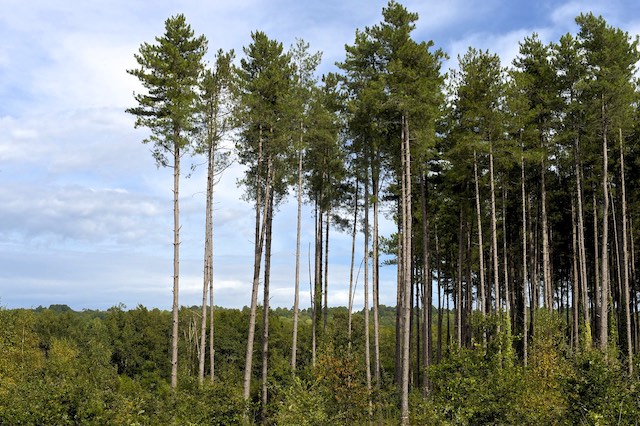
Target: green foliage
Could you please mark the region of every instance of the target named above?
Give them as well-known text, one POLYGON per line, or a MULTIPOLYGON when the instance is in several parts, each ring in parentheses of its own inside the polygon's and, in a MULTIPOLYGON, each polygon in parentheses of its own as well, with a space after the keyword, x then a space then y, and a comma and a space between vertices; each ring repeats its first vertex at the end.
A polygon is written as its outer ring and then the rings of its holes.
POLYGON ((278 404, 278 410, 275 418, 276 424, 280 425, 301 426, 317 426, 324 425, 329 423, 329 417, 325 408, 326 402, 320 391, 317 383, 307 383, 296 377, 292 385, 285 389, 283 393, 283 397, 278 404))
POLYGON ((200 99, 197 90, 203 69, 203 57, 207 50, 207 41, 204 36, 194 37, 194 33, 183 14, 179 14, 165 20, 165 32, 163 36, 156 38, 157 44, 143 43, 139 49, 139 53, 134 56, 140 67, 126 72, 138 78, 148 93, 134 94, 139 106, 126 110, 136 117, 135 127, 148 127, 152 133, 144 142, 152 142, 154 146, 152 151, 158 165, 167 166, 169 162, 165 152, 176 153, 190 143, 189 137, 197 131, 196 116, 200 108, 200 99))

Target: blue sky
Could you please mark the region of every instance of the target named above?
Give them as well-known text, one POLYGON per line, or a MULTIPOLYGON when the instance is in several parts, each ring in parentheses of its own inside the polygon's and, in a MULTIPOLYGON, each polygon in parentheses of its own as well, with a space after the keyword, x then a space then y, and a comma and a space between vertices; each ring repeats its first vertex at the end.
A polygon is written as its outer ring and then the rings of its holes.
MULTIPOLYGON (((385 1, 350 0, 313 2, 291 0, 173 1, 136 2, 129 0, 58 1, 44 0, 2 0, 0 7, 0 251, 0 306, 11 308, 65 303, 76 309, 105 309, 119 303, 165 308, 171 307, 172 241, 172 170, 156 168, 148 146, 141 143, 148 131, 133 128, 134 119, 123 111, 134 105, 133 92, 141 90, 136 80, 124 71, 136 66, 133 56, 140 44, 162 34, 165 18, 183 12, 196 33, 208 37, 210 62, 216 49, 234 49, 239 57, 253 30, 262 30, 288 47, 299 37, 310 43, 312 50, 324 52, 320 73, 334 70, 334 63, 343 59, 344 45, 353 43, 355 30, 379 23, 385 1)), ((556 41, 560 35, 576 29, 573 18, 582 11, 602 14, 608 22, 636 36, 640 31, 640 4, 631 0, 594 1, 412 0, 402 4, 421 15, 414 36, 421 40, 431 39, 451 57, 444 68, 455 67, 457 55, 472 46, 498 53, 506 66, 514 59, 521 39, 536 31, 543 41, 556 41)), ((236 183, 243 170, 237 165, 226 172, 216 189, 215 224, 215 304, 239 308, 250 303, 253 229, 251 205, 241 200, 236 183)), ((201 298, 205 188, 204 170, 198 168, 190 179, 181 180, 181 305, 197 304, 201 298)), ((272 305, 292 306, 295 244, 295 207, 293 197, 277 213, 274 224, 272 305)), ((332 230, 330 261, 330 305, 346 305, 350 238, 332 230)), ((395 304, 395 277, 393 267, 383 269, 381 303, 395 304)), ((306 266, 306 250, 314 235, 310 209, 305 209, 302 249, 306 266)), ((308 305, 307 269, 302 267, 302 303, 308 305)), ((392 232, 392 226, 387 223, 382 232, 392 232)), ((363 304, 360 290, 357 305, 363 304)))

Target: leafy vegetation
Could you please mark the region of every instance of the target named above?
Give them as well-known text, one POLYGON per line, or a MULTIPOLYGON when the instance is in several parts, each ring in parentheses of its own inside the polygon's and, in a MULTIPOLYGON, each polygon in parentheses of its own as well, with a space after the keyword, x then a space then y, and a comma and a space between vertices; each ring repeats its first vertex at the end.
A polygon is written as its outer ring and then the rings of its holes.
MULTIPOLYGON (((107 311, 61 312, 51 309, 25 310, 0 310, 0 424, 48 424, 55 425, 96 424, 150 425, 161 424, 225 425, 254 423, 244 415, 247 409, 257 415, 257 398, 244 403, 241 382, 245 348, 241 341, 246 330, 247 311, 216 308, 216 377, 213 383, 198 384, 198 363, 186 359, 190 349, 182 346, 178 392, 171 391, 169 361, 171 313, 139 307, 128 310, 120 306, 107 311)), ((529 367, 506 360, 506 356, 477 349, 458 349, 453 342, 447 344, 442 359, 430 367, 431 392, 425 398, 416 389, 410 397, 411 424, 441 425, 516 424, 522 425, 559 424, 634 424, 640 414, 640 379, 627 373, 624 364, 595 350, 573 350, 564 342, 568 323, 541 310, 538 314, 540 331, 532 341, 529 367)), ((271 312, 271 365, 268 385, 272 396, 267 410, 269 423, 284 425, 364 424, 377 418, 385 424, 396 424, 400 409, 398 395, 392 387, 368 392, 364 378, 362 334, 356 335, 351 350, 347 342, 343 308, 329 308, 329 333, 320 348, 316 367, 311 367, 309 347, 303 343, 297 376, 291 376, 289 358, 291 349, 292 311, 281 308, 271 312)), ((393 348, 393 309, 382 309, 382 346, 393 348)), ((301 320, 301 342, 310 336, 310 321, 301 320)), ((182 309, 181 318, 197 317, 199 308, 182 309)), ((383 352, 383 366, 393 362, 391 354, 383 352)), ((358 326, 362 326, 363 312, 355 313, 358 326)), ((190 341, 194 351, 200 340, 190 341)))

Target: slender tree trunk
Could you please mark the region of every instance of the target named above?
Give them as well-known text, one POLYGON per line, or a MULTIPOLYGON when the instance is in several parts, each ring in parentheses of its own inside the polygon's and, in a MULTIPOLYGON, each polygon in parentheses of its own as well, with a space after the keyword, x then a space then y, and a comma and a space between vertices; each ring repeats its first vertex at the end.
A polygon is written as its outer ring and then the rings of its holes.
POLYGON ((575 143, 575 169, 576 181, 577 215, 578 234, 579 262, 580 276, 582 299, 582 306, 584 321, 584 343, 586 348, 590 348, 592 339, 588 294, 587 267, 585 240, 585 235, 582 186, 582 169, 580 165, 580 155, 579 140, 576 136, 575 143))
POLYGON ((314 302, 316 309, 315 319, 316 323, 316 333, 318 333, 323 316, 323 301, 322 297, 323 293, 323 240, 323 224, 324 210, 322 204, 322 193, 316 197, 316 218, 315 253, 315 261, 314 265, 315 271, 314 294, 314 302))
MULTIPOLYGON (((380 342, 379 309, 379 199, 379 182, 378 177, 379 173, 376 171, 374 174, 372 171, 373 203, 373 238, 372 245, 373 262, 372 266, 373 292, 373 315, 374 337, 374 378, 376 389, 380 389, 380 342)), ((376 165, 377 168, 377 160, 376 165)))
POLYGON ((410 330, 409 326, 411 311, 411 302, 410 298, 411 288, 411 268, 412 250, 411 241, 412 230, 411 170, 411 162, 409 128, 407 119, 403 114, 402 121, 402 145, 401 154, 403 161, 402 167, 403 179, 403 220, 405 224, 403 231, 404 237, 404 243, 403 256, 405 260, 404 265, 404 308, 403 318, 405 322, 403 332, 402 377, 401 400, 401 421, 402 425, 409 425, 409 374, 410 360, 409 356, 410 338, 410 330))
POLYGON ((482 316, 484 317, 486 304, 485 285, 484 249, 483 240, 482 224, 481 207, 479 187, 478 167, 476 151, 474 149, 474 176, 475 188, 476 208, 478 232, 478 238, 479 268, 480 282, 479 286, 480 308, 482 316))
POLYGON ((352 316, 354 292, 354 282, 353 278, 355 255, 355 246, 357 231, 358 207, 358 195, 359 183, 356 178, 354 201, 354 212, 352 234, 351 259, 350 267, 349 288, 348 318, 348 342, 349 348, 351 348, 352 340, 352 316))
POLYGON ((510 290, 508 268, 507 234, 506 224, 507 220, 506 199, 507 197, 505 189, 503 187, 503 210, 502 219, 503 241, 503 264, 505 292, 505 309, 508 316, 511 309, 510 302, 510 290))
POLYGON ((423 171, 422 178, 422 193, 421 199, 422 221, 422 246, 423 250, 422 255, 423 270, 422 285, 423 285, 422 292, 423 299, 422 304, 422 331, 421 368, 424 372, 422 378, 422 390, 424 396, 428 395, 429 387, 429 377, 428 370, 430 362, 431 332, 431 302, 432 282, 430 264, 429 241, 429 229, 427 199, 427 173, 423 171))
POLYGON ((577 226, 577 216, 574 198, 572 196, 571 200, 572 222, 572 275, 573 281, 572 292, 573 336, 573 347, 577 349, 579 346, 579 315, 578 308, 579 290, 578 253, 579 251, 577 241, 577 234, 576 230, 577 226))
MULTIPOLYGON (((264 280, 263 303, 263 324, 262 347, 261 405, 262 423, 267 425, 268 383, 268 365, 269 333, 269 303, 270 275, 272 232, 273 212, 273 196, 269 196, 265 201, 266 214, 265 212, 266 222, 264 280)), ((273 187, 272 175, 268 175, 267 187, 273 187)))
POLYGON ((442 291, 441 282, 441 266, 439 246, 439 238, 438 234, 437 225, 436 226, 435 237, 437 270, 436 271, 437 276, 436 278, 437 282, 438 298, 438 310, 437 339, 437 363, 440 363, 442 356, 442 334, 443 312, 442 300, 441 289, 442 291))
POLYGON ((625 319, 628 372, 631 376, 633 373, 633 355, 631 330, 630 293, 629 260, 628 228, 627 213, 626 190, 625 173, 624 150, 624 141, 621 128, 619 128, 620 154, 620 171, 622 207, 623 245, 623 289, 624 295, 623 299, 625 319))
MULTIPOLYGON (((495 302, 495 312, 500 313, 500 309, 499 274, 498 250, 497 235, 497 223, 496 212, 495 189, 494 164, 493 153, 493 142, 491 142, 490 153, 490 179, 491 201, 491 217, 493 257, 493 266, 495 302)), ((498 326, 498 332, 499 330, 499 324, 498 326)))
POLYGON ((462 269, 464 248, 463 247, 463 213, 461 207, 459 214, 458 251, 458 255, 456 283, 456 294, 455 298, 456 302, 456 315, 455 319, 456 341, 457 348, 459 351, 462 347, 462 276, 463 274, 462 269))
POLYGON ((593 210, 594 254, 595 283, 594 284, 594 313, 595 333, 600 340, 600 324, 601 326, 600 318, 601 312, 600 308, 601 296, 600 263, 600 255, 599 238, 598 219, 596 197, 596 192, 594 187, 593 196, 593 210))
POLYGON ((212 265, 212 199, 213 195, 214 163, 214 144, 209 142, 208 151, 208 169, 207 178, 206 201, 205 236, 204 263, 202 303, 202 307, 200 345, 198 380, 200 385, 204 383, 204 378, 206 351, 205 352, 206 342, 207 304, 207 293, 209 289, 211 281, 212 265))
POLYGON ((179 246, 180 242, 179 237, 180 226, 179 219, 179 189, 180 163, 181 157, 177 131, 174 134, 174 171, 173 175, 174 179, 174 240, 173 287, 172 320, 171 359, 171 387, 174 391, 177 387, 178 357, 178 347, 179 331, 178 327, 179 321, 178 315, 179 309, 179 246))
MULTIPOLYGON (((404 246, 404 220, 401 216, 398 220, 398 241, 396 246, 397 268, 397 287, 396 310, 395 333, 395 368, 394 375, 395 383, 400 385, 402 378, 402 332, 404 325, 402 314, 403 314, 404 296, 404 289, 403 285, 404 281, 404 246)), ((402 194, 398 201, 398 210, 404 214, 404 206, 402 203, 402 194)))
MULTIPOLYGON (((245 400, 249 400, 251 378, 252 374, 253 348, 255 337, 255 328, 257 308, 257 301, 259 286, 260 271, 266 224, 266 209, 261 222, 262 196, 262 191, 260 187, 260 178, 262 170, 263 155, 262 148, 262 128, 260 131, 258 157, 259 158, 258 173, 256 176, 256 217, 255 234, 256 238, 254 256, 254 268, 251 305, 250 312, 244 375, 243 382, 243 396, 245 400)), ((269 188, 267 185, 265 195, 265 206, 269 198, 269 188)), ((271 174, 270 165, 270 160, 267 163, 267 175, 271 174)))
MULTIPOLYGON (((603 126, 603 138, 602 142, 603 156, 603 171, 602 176, 603 198, 603 216, 602 221, 603 225, 602 238, 602 250, 601 277, 602 281, 601 290, 600 321, 600 349, 606 353, 608 346, 608 329, 609 269, 608 236, 609 229, 608 225, 609 213, 608 164, 608 153, 607 134, 608 130, 605 122, 603 126)), ((604 122, 605 109, 604 99, 602 105, 602 117, 604 122)))
POLYGON ((323 334, 326 334, 326 330, 328 317, 328 283, 329 285, 328 274, 329 264, 328 260, 329 250, 329 239, 330 221, 331 207, 329 206, 326 211, 325 232, 325 245, 324 268, 324 301, 323 324, 323 334))
POLYGON ((293 321, 292 351, 291 360, 291 368, 293 373, 295 374, 297 361, 297 345, 298 331, 299 309, 300 275, 300 255, 301 233, 302 196, 302 149, 298 153, 298 169, 297 192, 297 222, 296 245, 295 287, 294 292, 293 321))
MULTIPOLYGON (((214 384, 215 372, 215 360, 214 337, 214 310, 213 277, 213 251, 214 247, 213 234, 211 238, 210 248, 211 262, 210 260, 209 287, 209 307, 210 305, 209 314, 209 350, 210 372, 209 371, 210 379, 210 383, 214 384)), ((212 224, 212 234, 213 232, 213 222, 212 224)), ((213 204, 213 198, 212 200, 212 206, 213 204)))
POLYGON ((365 173, 364 188, 364 225, 363 223, 364 239, 363 255, 364 261, 364 282, 363 286, 364 290, 364 320, 365 348, 366 380, 367 389, 370 394, 371 388, 371 367, 370 344, 369 321, 369 174, 368 165, 365 173))
POLYGON ((546 182, 545 178, 546 174, 546 166, 543 158, 541 166, 541 206, 542 236, 543 273, 544 287, 544 303, 546 308, 551 312, 553 309, 553 290, 551 274, 551 266, 549 244, 549 235, 547 210, 546 189, 546 182))
POLYGON ((523 364, 527 368, 528 360, 528 309, 527 305, 529 300, 528 287, 529 286, 528 279, 527 264, 528 260, 527 249, 527 195, 525 187, 525 174, 524 149, 522 146, 521 165, 521 186, 522 208, 522 248, 523 256, 522 260, 523 276, 522 282, 523 290, 523 364))

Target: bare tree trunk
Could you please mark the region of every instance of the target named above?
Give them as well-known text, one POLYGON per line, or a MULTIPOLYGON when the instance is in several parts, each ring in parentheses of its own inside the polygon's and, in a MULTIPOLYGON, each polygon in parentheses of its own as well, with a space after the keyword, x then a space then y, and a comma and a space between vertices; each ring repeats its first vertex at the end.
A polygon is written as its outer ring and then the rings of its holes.
POLYGON ((326 334, 326 330, 328 317, 328 272, 329 264, 328 260, 329 250, 329 239, 330 221, 331 207, 329 206, 326 211, 325 234, 325 245, 324 268, 324 300, 323 323, 323 334, 326 334))
POLYGON ((463 213, 461 207, 459 217, 458 253, 457 272, 456 281, 456 315, 455 320, 456 340, 457 348, 459 351, 462 347, 462 274, 463 254, 464 250, 463 245, 463 213))
POLYGON ((436 224, 435 238, 437 271, 436 269, 437 276, 438 302, 438 313, 437 336, 438 334, 437 343, 437 353, 436 358, 438 363, 440 363, 442 356, 442 333, 443 311, 441 289, 442 291, 441 282, 441 266, 439 246, 439 240, 437 228, 436 224))
MULTIPOLYGON (((262 199, 260 185, 260 177, 262 170, 262 129, 260 129, 260 134, 258 156, 259 160, 258 171, 256 178, 256 222, 255 237, 256 235, 254 258, 254 269, 251 304, 249 322, 249 326, 243 383, 243 396, 245 400, 249 400, 251 379, 252 373, 253 349, 255 335, 255 329, 260 272, 265 230, 266 228, 266 209, 261 222, 261 217, 262 199)), ((269 188, 267 185, 265 195, 265 207, 269 197, 269 188)), ((271 164, 269 160, 267 163, 267 176, 271 173, 271 164)))
POLYGON ((209 312, 209 349, 210 371, 210 383, 214 383, 215 373, 215 359, 214 336, 214 310, 213 277, 213 249, 214 245, 213 236, 212 236, 210 248, 211 258, 210 266, 209 297, 209 303, 210 307, 209 312))
POLYGON ((608 168, 608 161, 607 126, 604 120, 605 110, 604 99, 602 104, 603 134, 603 139, 602 143, 603 153, 603 172, 602 176, 603 198, 604 205, 602 223, 603 223, 602 240, 602 252, 601 275, 602 283, 601 288, 600 323, 600 349, 606 353, 608 346, 608 326, 609 272, 608 239, 608 234, 609 230, 608 223, 609 209, 608 168))
POLYGON ((601 312, 600 308, 601 296, 600 263, 600 250, 598 242, 599 238, 598 219, 596 197, 596 192, 594 187, 593 196, 593 211, 594 253, 595 284, 594 285, 594 313, 595 333, 600 339, 600 318, 601 312))
MULTIPOLYGON (((212 208, 213 198, 214 160, 214 144, 210 143, 208 147, 208 169, 207 178, 206 201, 205 236, 204 263, 202 305, 201 327, 199 363, 198 379, 200 386, 204 382, 206 335, 207 311, 207 293, 212 282, 212 208)), ((210 339, 214 338, 211 334, 210 339)))
POLYGON ((577 227, 577 218, 574 198, 572 196, 571 200, 572 222, 572 276, 573 280, 572 293, 573 324, 572 328, 573 332, 573 347, 577 349, 579 346, 579 317, 578 308, 579 290, 578 253, 576 229, 577 227))
POLYGON ((478 232, 479 260, 480 290, 479 288, 480 308, 483 318, 486 312, 485 278, 484 255, 481 208, 479 187, 478 168, 476 151, 474 149, 474 176, 475 188, 476 208, 478 232))
POLYGON ((633 374, 633 355, 631 331, 630 292, 629 262, 628 233, 627 211, 626 192, 624 153, 624 142, 621 128, 619 128, 620 150, 620 171, 622 207, 623 243, 623 287, 624 296, 623 298, 626 330, 628 371, 630 375, 633 374))
POLYGON ((348 340, 349 348, 351 348, 352 340, 352 312, 353 308, 354 286, 353 274, 354 270, 355 252, 355 246, 357 231, 358 205, 358 195, 359 183, 356 178, 355 194, 354 197, 354 213, 352 235, 351 258, 350 268, 349 287, 348 319, 348 340))
POLYGON ((546 308, 551 312, 553 309, 553 290, 551 274, 551 269, 549 245, 549 236, 546 193, 546 183, 545 179, 546 171, 546 166, 543 158, 541 166, 541 201, 542 241, 543 269, 544 291, 544 303, 546 308))
POLYGON ((292 371, 295 375, 297 360, 297 345, 298 331, 299 309, 300 275, 300 254, 301 232, 302 194, 302 152, 301 149, 298 153, 298 170, 297 193, 297 222, 296 245, 295 287, 294 294, 293 319, 293 328, 292 345, 291 366, 292 371))
MULTIPOLYGON (((268 359, 269 337, 269 298, 270 276, 271 253, 272 233, 273 211, 273 196, 269 196, 265 201, 266 214, 265 212, 266 221, 264 282, 263 301, 263 324, 262 347, 262 369, 261 392, 261 414, 263 424, 267 424, 267 417, 266 413, 268 400, 268 359)), ((272 176, 269 174, 267 186, 272 187, 272 176)))
POLYGON ((174 145, 174 191, 174 240, 173 244, 174 248, 173 279, 172 327, 171 352, 171 387, 174 391, 177 387, 178 357, 178 349, 179 331, 178 327, 179 321, 178 315, 179 309, 179 246, 180 242, 179 237, 180 226, 179 221, 179 188, 180 162, 181 158, 177 132, 174 132, 174 140, 176 141, 174 145))
POLYGON ((587 265, 585 241, 585 236, 582 187, 582 170, 580 164, 580 155, 579 140, 576 136, 575 143, 575 166, 576 184, 577 206, 578 243, 579 253, 579 263, 581 287, 582 299, 582 305, 584 321, 585 342, 584 343, 586 348, 590 348, 592 339, 590 314, 588 296, 587 265))
POLYGON ((522 148, 521 163, 521 186, 522 208, 522 245, 523 257, 522 261, 523 275, 522 286, 523 284, 523 364, 527 368, 528 360, 528 309, 527 305, 529 300, 528 287, 529 286, 528 279, 527 264, 528 260, 527 251, 527 195, 525 187, 525 173, 524 152, 524 148, 522 148))
POLYGON ((364 267, 364 282, 363 286, 364 290, 364 319, 365 349, 366 379, 367 389, 369 393, 371 390, 371 366, 369 324, 369 171, 367 165, 367 170, 365 174, 364 189, 364 245, 363 249, 364 267))
MULTIPOLYGON (((493 266, 495 302, 495 312, 500 313, 500 309, 499 274, 498 250, 497 235, 497 223, 496 212, 495 189, 494 164, 493 157, 493 142, 491 142, 490 153, 490 179, 491 201, 491 217, 493 257, 493 266)), ((500 328, 498 324, 498 332, 500 328)))
POLYGON ((323 222, 324 212, 322 204, 322 193, 316 197, 316 218, 315 253, 315 257, 314 268, 315 272, 314 291, 314 302, 316 311, 315 315, 316 329, 316 339, 323 316, 323 302, 322 298, 323 292, 323 240, 323 222))
POLYGON ((373 315, 374 337, 374 378, 376 389, 380 389, 380 348, 379 303, 379 216, 379 183, 377 173, 372 173, 373 178, 372 182, 373 190, 373 237, 372 246, 373 262, 372 266, 373 292, 373 315))
POLYGON ((410 360, 409 356, 410 340, 410 330, 409 326, 411 311, 411 302, 410 298, 411 288, 411 264, 412 254, 411 237, 412 233, 411 178, 411 160, 409 130, 407 118, 403 115, 402 120, 402 145, 401 154, 403 162, 402 166, 403 180, 403 221, 405 224, 403 231, 404 239, 404 245, 403 256, 405 260, 404 265, 404 281, 403 285, 404 289, 404 311, 403 316, 404 320, 402 358, 403 363, 402 368, 401 411, 401 421, 402 425, 409 425, 409 374, 410 360))
POLYGON ((428 395, 429 387, 429 377, 428 370, 430 362, 431 332, 431 302, 432 282, 430 265, 429 240, 429 229, 427 199, 427 173, 422 173, 422 194, 421 199, 422 221, 422 242, 423 254, 422 264, 423 262, 422 293, 423 298, 422 305, 422 331, 421 368, 424 372, 422 378, 422 390, 424 396, 428 395))
POLYGON ((510 290, 508 268, 507 236, 506 223, 507 219, 506 212, 506 191, 503 187, 503 212, 502 219, 503 241, 503 259, 504 281, 505 287, 504 291, 505 293, 505 309, 509 319, 509 313, 511 309, 510 302, 510 290))
MULTIPOLYGON (((404 257, 403 253, 404 237, 404 220, 401 216, 398 221, 398 241, 396 246, 397 268, 397 287, 396 310, 395 333, 395 368, 394 375, 395 383, 401 385, 402 375, 402 332, 404 325, 403 319, 404 291, 403 282, 404 284, 404 257)), ((402 204, 402 194, 398 201, 398 210, 402 209, 404 215, 404 207, 402 204)))

